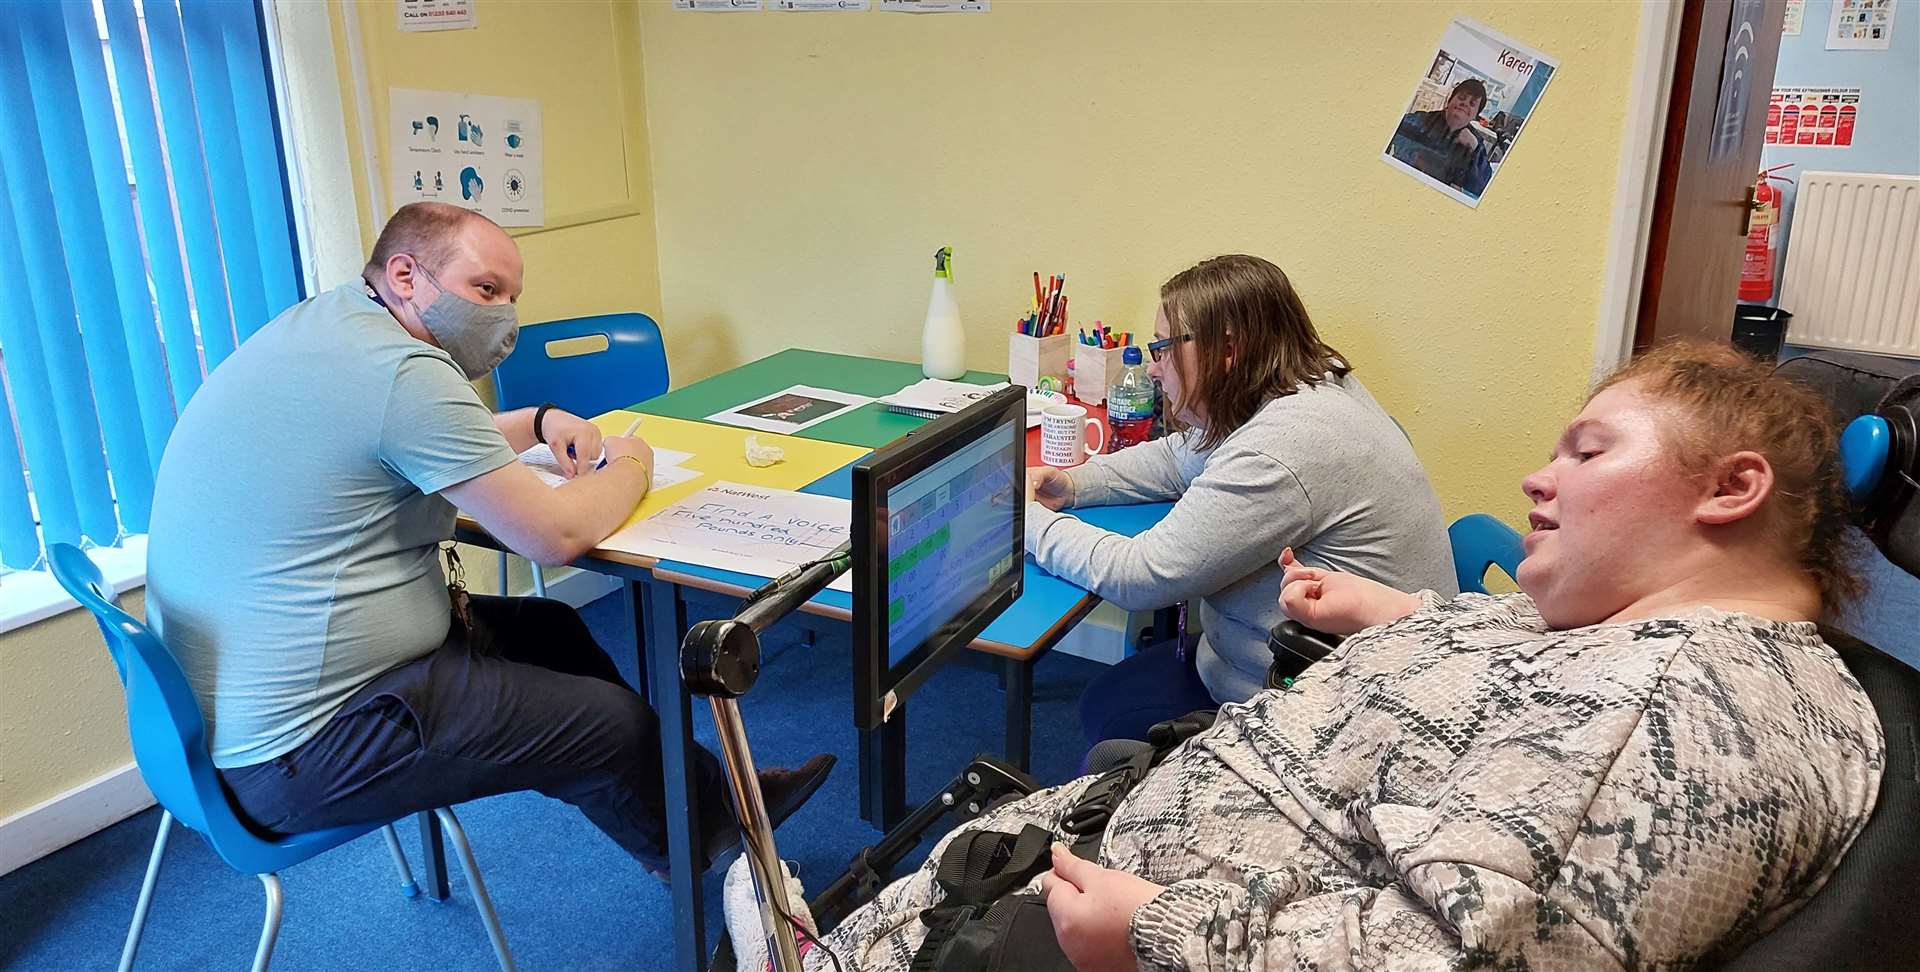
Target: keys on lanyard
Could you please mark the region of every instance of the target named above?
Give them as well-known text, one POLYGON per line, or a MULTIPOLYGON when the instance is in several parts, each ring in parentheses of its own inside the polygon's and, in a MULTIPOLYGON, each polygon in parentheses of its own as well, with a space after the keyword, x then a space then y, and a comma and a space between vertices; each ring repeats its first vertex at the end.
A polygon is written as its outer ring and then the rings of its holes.
POLYGON ((472 630, 472 623, 468 592, 466 588, 464 568, 459 557, 456 544, 448 542, 442 549, 446 564, 447 588, 452 615, 465 629, 472 630))

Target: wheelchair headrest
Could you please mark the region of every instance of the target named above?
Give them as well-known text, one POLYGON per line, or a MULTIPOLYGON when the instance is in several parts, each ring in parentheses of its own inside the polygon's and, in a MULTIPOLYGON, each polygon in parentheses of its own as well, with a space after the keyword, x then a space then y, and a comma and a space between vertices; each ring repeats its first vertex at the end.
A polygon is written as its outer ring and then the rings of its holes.
POLYGON ((1920 575, 1920 504, 1915 504, 1920 465, 1920 375, 1900 375, 1904 368, 1815 354, 1782 362, 1777 371, 1804 382, 1827 397, 1844 426, 1839 447, 1843 481, 1857 508, 1864 531, 1890 562, 1911 574, 1920 575))

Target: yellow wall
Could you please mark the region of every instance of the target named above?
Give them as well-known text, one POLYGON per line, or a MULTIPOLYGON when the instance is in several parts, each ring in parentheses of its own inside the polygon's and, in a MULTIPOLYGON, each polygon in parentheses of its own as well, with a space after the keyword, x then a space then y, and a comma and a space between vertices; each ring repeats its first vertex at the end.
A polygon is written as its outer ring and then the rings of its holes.
POLYGON ((1523 511, 1517 486, 1582 396, 1588 373, 1639 5, 1624 2, 1272 3, 999 0, 986 15, 780 14, 694 15, 647 3, 642 18, 664 312, 681 338, 671 348, 678 378, 697 377, 790 345, 917 360, 933 250, 952 244, 971 367, 1005 370, 1005 335, 1030 301, 1032 272, 1067 272, 1074 317, 1149 328, 1158 283, 1202 257, 1235 250, 1265 255, 1290 272, 1324 334, 1353 360, 1373 392, 1407 426, 1451 514, 1486 508, 1516 522, 1523 511), (1377 160, 1450 16, 1466 14, 1563 60, 1535 115, 1477 211, 1464 208, 1377 160))
MULTIPOLYGON (((90 614, 76 610, 0 635, 0 821, 126 764, 132 758, 126 740, 123 697, 115 669, 90 614)), ((122 596, 121 605, 136 616, 144 614, 143 591, 132 591, 122 596)))

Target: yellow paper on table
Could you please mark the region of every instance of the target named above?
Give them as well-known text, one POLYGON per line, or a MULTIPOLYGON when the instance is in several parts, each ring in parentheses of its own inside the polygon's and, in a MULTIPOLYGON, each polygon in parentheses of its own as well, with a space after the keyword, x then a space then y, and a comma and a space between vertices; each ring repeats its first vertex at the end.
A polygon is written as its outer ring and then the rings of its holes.
POLYGON ((624 529, 721 480, 795 491, 871 452, 866 448, 750 430, 704 422, 614 410, 591 420, 607 435, 621 435, 639 418, 642 424, 633 432, 654 447, 693 454, 681 466, 700 475, 648 494, 620 528, 624 529), (778 447, 785 452, 784 460, 765 467, 754 467, 745 462, 745 439, 755 437, 760 445, 778 447))

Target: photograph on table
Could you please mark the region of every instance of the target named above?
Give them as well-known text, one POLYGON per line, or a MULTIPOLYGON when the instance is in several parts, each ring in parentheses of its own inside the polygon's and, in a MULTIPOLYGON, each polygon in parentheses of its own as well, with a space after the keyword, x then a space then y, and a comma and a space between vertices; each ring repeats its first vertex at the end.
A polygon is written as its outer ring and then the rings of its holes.
POLYGON ((791 434, 864 405, 873 400, 868 397, 833 390, 801 385, 796 385, 709 416, 708 421, 781 434, 791 434))
POLYGON ((1456 17, 1447 28, 1380 158, 1388 164, 1464 204, 1476 208, 1494 175, 1500 170, 1556 70, 1558 61, 1469 19, 1456 17))

